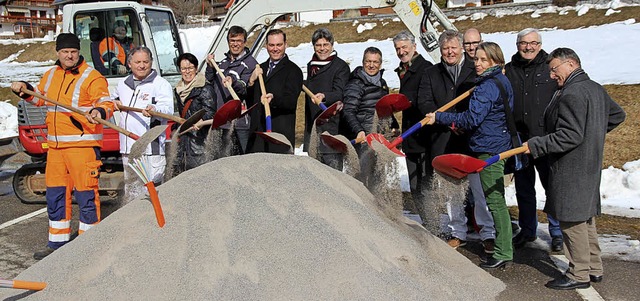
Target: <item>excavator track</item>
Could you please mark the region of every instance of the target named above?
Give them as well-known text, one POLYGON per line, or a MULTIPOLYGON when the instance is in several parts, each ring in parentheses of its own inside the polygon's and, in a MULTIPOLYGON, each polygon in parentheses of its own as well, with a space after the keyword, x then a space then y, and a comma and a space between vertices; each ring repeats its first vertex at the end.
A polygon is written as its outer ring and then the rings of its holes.
POLYGON ((26 164, 19 168, 14 174, 12 183, 15 194, 22 203, 29 204, 46 204, 45 194, 46 190, 46 186, 44 184, 44 177, 46 162, 38 162, 36 163, 32 163, 26 164))

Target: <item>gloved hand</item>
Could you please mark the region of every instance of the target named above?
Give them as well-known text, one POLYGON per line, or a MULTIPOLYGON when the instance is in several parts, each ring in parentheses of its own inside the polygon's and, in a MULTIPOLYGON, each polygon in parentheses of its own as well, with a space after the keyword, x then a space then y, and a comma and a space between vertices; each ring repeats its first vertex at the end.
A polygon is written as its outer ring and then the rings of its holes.
POLYGON ((123 65, 118 65, 117 68, 117 74, 123 75, 121 74, 127 74, 127 70, 125 66, 123 65))

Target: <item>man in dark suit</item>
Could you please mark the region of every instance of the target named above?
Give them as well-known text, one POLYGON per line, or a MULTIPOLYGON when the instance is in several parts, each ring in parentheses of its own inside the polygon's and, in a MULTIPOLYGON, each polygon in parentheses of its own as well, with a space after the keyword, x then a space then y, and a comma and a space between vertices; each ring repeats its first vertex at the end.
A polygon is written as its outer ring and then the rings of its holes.
MULTIPOLYGON (((416 51, 415 37, 409 31, 403 30, 396 35, 393 39, 394 47, 397 55, 400 60, 399 67, 394 70, 398 75, 400 79, 400 88, 399 93, 405 95, 411 103, 411 107, 403 111, 402 116, 402 131, 404 132, 422 119, 426 115, 419 110, 418 97, 420 93, 419 87, 424 69, 434 65, 426 60, 416 51)), ((427 127, 423 128, 402 141, 402 149, 406 156, 406 161, 409 177, 410 187, 414 202, 418 199, 420 192, 425 170, 425 153, 427 145, 426 137, 428 136, 427 127)))
MULTIPOLYGON (((306 86, 315 94, 316 98, 323 102, 327 107, 332 105, 337 102, 342 100, 344 87, 349 79, 350 70, 348 64, 343 60, 337 56, 337 52, 333 49, 334 38, 331 32, 325 28, 319 28, 312 34, 312 42, 314 49, 313 57, 307 66, 307 75, 306 86)), ((314 121, 321 112, 319 105, 314 103, 309 96, 306 96, 305 109, 305 120, 304 151, 309 151, 310 139, 314 121)), ((321 162, 338 170, 342 171, 343 160, 341 154, 337 151, 326 145, 321 142, 313 141, 318 144, 318 158, 321 162)), ((338 134, 340 116, 331 117, 326 123, 316 126, 319 133, 326 131, 333 135, 338 134)))
MULTIPOLYGON (((423 115, 435 111, 475 85, 476 73, 473 59, 463 52, 463 37, 459 32, 452 30, 447 30, 440 35, 439 42, 441 53, 441 62, 425 70, 419 88, 418 103, 420 111, 423 115)), ((446 126, 429 125, 426 151, 425 178, 430 179, 433 175, 433 169, 430 163, 437 156, 447 153, 468 153, 468 139, 465 133, 460 132, 454 124, 446 126)), ((475 213, 476 221, 480 229, 480 235, 486 253, 491 254, 493 250, 495 235, 495 230, 492 219, 488 211, 480 212, 479 209, 486 208, 486 203, 478 174, 470 174, 468 178, 470 183, 469 201, 475 204, 475 213), (477 218, 482 213, 486 218, 477 218)), ((451 206, 449 229, 443 232, 452 232, 447 242, 451 247, 456 248, 465 244, 467 229, 463 206, 451 206)), ((447 112, 461 112, 468 109, 469 98, 465 98, 447 112)))
MULTIPOLYGON (((267 48, 269 59, 256 67, 249 80, 248 99, 254 100, 251 104, 259 102, 263 99, 269 103, 271 111, 272 131, 282 134, 290 141, 291 145, 295 147, 295 136, 297 100, 302 88, 303 78, 302 72, 298 66, 289 59, 285 52, 287 47, 286 35, 282 30, 274 29, 267 32, 267 48), (267 93, 263 97, 259 87, 258 78, 261 74, 264 78, 267 93)), ((251 124, 252 134, 249 140, 248 149, 252 152, 291 153, 289 146, 271 144, 255 134, 256 130, 262 132, 266 131, 264 106, 259 106, 251 112, 251 124)))

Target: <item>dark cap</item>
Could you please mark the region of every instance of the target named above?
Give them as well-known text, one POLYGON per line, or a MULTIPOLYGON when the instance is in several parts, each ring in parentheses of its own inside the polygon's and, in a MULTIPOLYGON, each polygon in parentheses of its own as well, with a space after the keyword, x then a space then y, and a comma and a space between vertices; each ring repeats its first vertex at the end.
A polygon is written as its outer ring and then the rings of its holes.
POLYGON ((76 35, 71 33, 62 33, 60 34, 59 34, 56 40, 56 51, 58 51, 65 48, 72 48, 80 50, 80 41, 76 35))

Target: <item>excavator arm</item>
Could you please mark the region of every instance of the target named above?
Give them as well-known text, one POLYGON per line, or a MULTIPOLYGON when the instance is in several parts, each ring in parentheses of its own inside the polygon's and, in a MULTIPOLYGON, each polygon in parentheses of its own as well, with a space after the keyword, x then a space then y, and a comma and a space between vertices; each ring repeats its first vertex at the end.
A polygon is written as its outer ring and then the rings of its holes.
POLYGON ((369 8, 382 8, 391 7, 408 28, 420 41, 429 54, 437 63, 440 59, 437 40, 439 35, 435 28, 438 24, 446 29, 456 29, 453 25, 432 0, 332 0, 312 1, 290 0, 234 0, 231 4, 219 32, 213 40, 207 53, 214 53, 216 57, 222 57, 227 48, 226 39, 229 28, 234 25, 240 26, 251 32, 257 29, 261 30, 251 50, 253 55, 257 55, 266 38, 266 32, 273 27, 278 19, 285 14, 316 11, 369 8))

